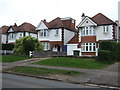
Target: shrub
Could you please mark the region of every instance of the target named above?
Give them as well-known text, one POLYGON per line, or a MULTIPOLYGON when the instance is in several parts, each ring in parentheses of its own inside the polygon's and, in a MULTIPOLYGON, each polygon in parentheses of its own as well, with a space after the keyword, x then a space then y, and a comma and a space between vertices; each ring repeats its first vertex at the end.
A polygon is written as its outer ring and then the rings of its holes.
POLYGON ((14 48, 14 44, 2 44, 2 50, 12 50, 14 48))
POLYGON ((120 59, 118 57, 118 53, 120 53, 120 43, 119 43, 112 41, 103 41, 99 43, 98 57, 96 59, 100 61, 104 61, 107 62, 112 63, 116 61, 120 61, 120 59))
POLYGON ((97 60, 100 61, 109 63, 112 62, 112 53, 110 51, 104 50, 99 50, 97 60))
POLYGON ((21 38, 16 40, 16 42, 15 46, 13 50, 15 54, 24 55, 28 55, 29 53, 29 51, 39 51, 43 50, 43 47, 41 43, 40 42, 39 43, 37 39, 30 36, 25 36, 27 37, 23 37, 21 38))

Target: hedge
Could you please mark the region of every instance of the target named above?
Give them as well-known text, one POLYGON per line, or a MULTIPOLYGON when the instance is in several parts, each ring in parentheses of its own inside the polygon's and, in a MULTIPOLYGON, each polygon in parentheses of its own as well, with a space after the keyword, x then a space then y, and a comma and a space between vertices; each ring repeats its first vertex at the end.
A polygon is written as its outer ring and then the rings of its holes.
POLYGON ((98 53, 99 51, 98 55, 97 60, 104 62, 110 63, 111 61, 112 63, 112 53, 110 51, 106 50, 99 50, 98 53))
POLYGON ((118 55, 120 52, 120 43, 118 43, 114 41, 103 41, 99 43, 99 48, 98 53, 97 60, 111 63, 118 61, 116 62, 120 61, 120 57, 119 59, 118 55))
POLYGON ((14 48, 14 44, 2 44, 2 50, 12 50, 14 48))

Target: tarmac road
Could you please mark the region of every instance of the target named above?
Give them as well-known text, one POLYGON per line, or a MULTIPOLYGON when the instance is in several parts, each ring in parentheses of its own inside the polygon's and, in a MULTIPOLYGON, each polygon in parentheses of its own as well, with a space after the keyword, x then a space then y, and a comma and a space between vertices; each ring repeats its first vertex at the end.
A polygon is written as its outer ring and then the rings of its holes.
POLYGON ((67 83, 63 82, 48 80, 40 79, 36 78, 23 76, 10 74, 4 74, 6 73, 2 74, 2 88, 94 88, 96 87, 88 86, 80 85, 67 83))

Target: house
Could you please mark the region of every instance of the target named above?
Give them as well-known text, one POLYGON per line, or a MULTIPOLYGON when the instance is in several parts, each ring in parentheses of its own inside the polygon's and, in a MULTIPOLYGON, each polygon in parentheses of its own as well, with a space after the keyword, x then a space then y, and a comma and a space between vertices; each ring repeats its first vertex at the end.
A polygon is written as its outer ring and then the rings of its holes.
POLYGON ((114 40, 112 41, 116 40, 116 23, 114 22, 110 19, 101 13, 99 13, 96 15, 92 17, 85 16, 84 12, 81 17, 82 19, 82 20, 77 27, 78 27, 79 31, 79 33, 74 36, 73 37, 67 44, 67 55, 85 56, 97 56, 98 52, 99 44, 100 41, 109 40, 114 40))
POLYGON ((36 27, 29 23, 24 22, 26 23, 24 23, 19 26, 16 25, 16 24, 12 26, 7 27, 9 26, 3 26, 2 29, 2 43, 15 43, 16 39, 18 39, 22 37, 31 35, 33 37, 37 38, 37 32, 35 30, 36 27))
POLYGON ((38 33, 38 40, 43 43, 44 47, 44 50, 47 51, 52 50, 50 51, 59 52, 64 52, 62 51, 66 52, 67 50, 67 44, 70 39, 77 33, 76 27, 75 23, 77 22, 75 20, 69 17, 65 18, 60 18, 58 17, 49 22, 46 22, 46 20, 41 20, 41 21, 38 25, 36 29, 36 30, 38 33))
POLYGON ((1 43, 6 43, 7 41, 7 37, 6 39, 7 35, 7 31, 9 27, 10 26, 5 26, 5 25, 0 28, 1 39, 0 37, 1 43))

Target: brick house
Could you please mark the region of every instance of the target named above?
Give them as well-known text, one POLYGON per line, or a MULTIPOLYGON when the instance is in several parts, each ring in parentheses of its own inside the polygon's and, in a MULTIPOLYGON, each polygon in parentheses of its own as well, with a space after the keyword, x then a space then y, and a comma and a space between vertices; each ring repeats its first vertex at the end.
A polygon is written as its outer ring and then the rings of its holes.
POLYGON ((81 16, 82 20, 77 27, 78 27, 79 31, 79 33, 74 36, 67 44, 67 55, 71 55, 84 56, 97 56, 98 53, 97 53, 99 46, 99 42, 105 40, 116 40, 116 23, 114 22, 110 19, 101 13, 98 13, 98 14, 92 17, 85 16, 84 14, 81 16))
POLYGON ((67 50, 67 44, 70 39, 74 36, 77 31, 75 27, 76 27, 75 24, 75 20, 69 17, 65 18, 60 18, 58 17, 49 22, 46 22, 46 20, 41 20, 41 21, 38 25, 36 29, 36 30, 38 33, 38 40, 43 43, 44 47, 44 50, 47 51, 52 50, 50 51, 59 52, 64 52, 62 51, 66 52, 67 50))

